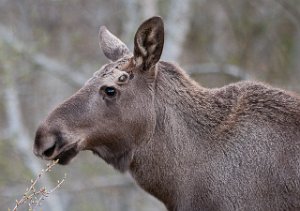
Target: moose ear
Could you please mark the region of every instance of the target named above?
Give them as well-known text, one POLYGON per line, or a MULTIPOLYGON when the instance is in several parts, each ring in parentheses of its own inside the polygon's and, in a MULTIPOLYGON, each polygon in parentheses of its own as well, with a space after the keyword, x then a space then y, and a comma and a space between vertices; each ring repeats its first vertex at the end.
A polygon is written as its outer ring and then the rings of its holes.
POLYGON ((101 26, 99 32, 99 43, 100 47, 107 58, 112 61, 116 61, 121 58, 125 56, 130 54, 130 52, 127 46, 119 39, 109 31, 107 29, 105 26, 101 26))
POLYGON ((157 63, 159 60, 163 49, 164 39, 164 26, 163 21, 161 17, 152 17, 141 24, 137 31, 135 35, 134 42, 134 57, 137 66, 142 65, 143 70, 147 70, 157 63))

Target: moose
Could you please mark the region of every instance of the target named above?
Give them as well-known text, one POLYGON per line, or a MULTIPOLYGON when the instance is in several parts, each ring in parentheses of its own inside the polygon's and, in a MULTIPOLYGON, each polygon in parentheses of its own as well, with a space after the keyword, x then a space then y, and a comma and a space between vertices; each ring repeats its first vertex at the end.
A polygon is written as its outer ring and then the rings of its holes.
POLYGON ((103 25, 99 32, 99 43, 104 55, 111 61, 95 72, 80 90, 53 110, 41 124, 37 130, 34 145, 34 154, 46 160, 58 160, 59 164, 67 165, 80 151, 89 150, 121 172, 129 172, 140 187, 163 202, 168 210, 177 211, 220 210, 224 211, 241 210, 300 210, 300 98, 297 94, 257 82, 242 81, 219 88, 204 88, 188 76, 184 70, 172 63, 160 61, 164 42, 164 24, 161 17, 152 17, 141 24, 134 37, 134 49, 132 53, 127 46, 103 25))

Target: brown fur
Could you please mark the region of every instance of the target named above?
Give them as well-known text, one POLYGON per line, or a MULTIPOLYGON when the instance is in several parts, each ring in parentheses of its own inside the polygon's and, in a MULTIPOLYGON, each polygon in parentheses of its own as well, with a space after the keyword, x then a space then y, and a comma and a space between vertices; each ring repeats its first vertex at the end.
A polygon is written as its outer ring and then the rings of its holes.
POLYGON ((207 89, 197 84, 176 65, 166 62, 158 62, 163 44, 163 25, 160 17, 155 17, 141 24, 135 38, 135 51, 133 56, 122 42, 113 36, 108 36, 105 28, 99 33, 106 34, 104 40, 100 34, 101 46, 106 46, 103 50, 106 56, 114 62, 104 66, 76 93, 52 112, 38 129, 35 142, 35 154, 46 159, 60 159, 60 164, 66 164, 81 150, 91 150, 117 169, 123 172, 128 170, 142 188, 162 201, 170 211, 212 210, 300 210, 300 99, 297 95, 256 82, 242 82, 215 89, 207 89), (106 87, 114 87, 118 90, 116 97, 109 97, 103 91, 106 87), (121 75, 126 75, 126 82, 118 80, 121 75), (109 47, 108 43, 119 45, 121 49, 116 46, 109 47))

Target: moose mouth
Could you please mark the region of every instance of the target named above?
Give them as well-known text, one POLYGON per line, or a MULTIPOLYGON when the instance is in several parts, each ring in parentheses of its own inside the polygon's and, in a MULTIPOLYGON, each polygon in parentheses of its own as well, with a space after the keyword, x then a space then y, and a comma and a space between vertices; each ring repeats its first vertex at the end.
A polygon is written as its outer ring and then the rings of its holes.
POLYGON ((60 152, 53 160, 58 160, 58 163, 62 165, 67 165, 79 152, 79 150, 77 148, 77 144, 75 144, 77 143, 73 144, 67 147, 60 152))

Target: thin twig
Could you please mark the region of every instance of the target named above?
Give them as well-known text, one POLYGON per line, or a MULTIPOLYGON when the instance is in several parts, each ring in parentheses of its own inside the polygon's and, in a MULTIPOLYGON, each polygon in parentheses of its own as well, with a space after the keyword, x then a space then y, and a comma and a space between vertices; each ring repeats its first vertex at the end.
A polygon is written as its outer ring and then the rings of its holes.
POLYGON ((49 191, 47 191, 46 187, 43 187, 38 190, 37 191, 35 186, 36 186, 39 181, 44 174, 51 171, 52 167, 58 163, 58 160, 51 162, 47 164, 47 168, 46 169, 42 169, 40 173, 38 175, 35 180, 31 180, 31 184, 30 187, 25 190, 25 192, 20 200, 16 200, 16 204, 12 211, 17 211, 18 207, 23 204, 27 202, 28 202, 29 210, 33 211, 36 207, 41 205, 41 201, 42 201, 52 193, 61 187, 62 183, 64 182, 66 178, 66 173, 64 176, 62 180, 58 182, 56 186, 52 189, 49 191))

